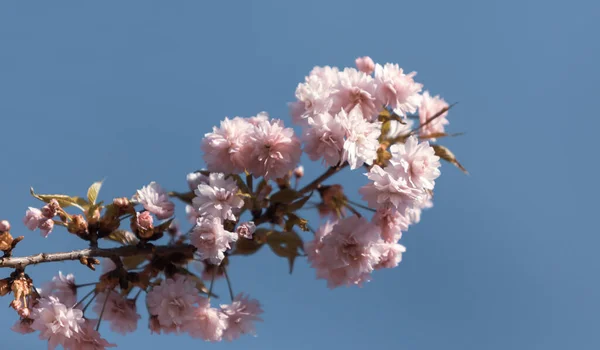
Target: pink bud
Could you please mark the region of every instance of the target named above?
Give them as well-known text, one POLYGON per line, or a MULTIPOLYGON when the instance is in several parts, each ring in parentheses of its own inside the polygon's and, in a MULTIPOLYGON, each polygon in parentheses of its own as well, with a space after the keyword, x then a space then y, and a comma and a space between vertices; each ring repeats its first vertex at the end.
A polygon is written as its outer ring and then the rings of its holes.
POLYGON ((49 203, 42 207, 41 211, 43 216, 50 219, 54 217, 57 213, 60 208, 60 206, 57 200, 56 199, 52 199, 49 203))
POLYGON ((0 232, 5 232, 10 231, 10 224, 8 220, 3 220, 1 221, 0 222, 0 232))
POLYGON ((40 210, 36 208, 29 207, 24 218, 23 217, 23 222, 26 226, 29 229, 33 231, 37 228, 40 222, 43 218, 42 214, 40 210))
POLYGON ((251 221, 240 224, 236 230, 236 233, 240 236, 248 239, 252 239, 252 236, 256 229, 256 226, 253 221, 251 221))
POLYGON ((54 225, 54 221, 51 219, 44 219, 46 220, 41 220, 38 225, 38 227, 40 230, 43 236, 46 237, 52 232, 54 225))
POLYGON ((294 169, 294 175, 296 178, 300 178, 304 176, 304 170, 303 166, 300 165, 294 169))
POLYGON ((146 211, 145 212, 139 213, 137 215, 137 223, 138 227, 144 230, 152 230, 153 228, 153 218, 150 212, 146 211))
POLYGON ((358 70, 363 72, 367 74, 371 74, 374 70, 375 68, 375 64, 373 60, 368 56, 363 56, 365 57, 360 57, 355 60, 355 63, 358 70))

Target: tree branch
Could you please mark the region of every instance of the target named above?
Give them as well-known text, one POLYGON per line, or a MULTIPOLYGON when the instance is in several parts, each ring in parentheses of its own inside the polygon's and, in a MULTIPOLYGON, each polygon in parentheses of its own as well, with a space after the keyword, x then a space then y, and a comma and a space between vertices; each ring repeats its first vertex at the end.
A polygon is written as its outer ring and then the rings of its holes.
POLYGON ((194 246, 187 244, 182 245, 168 246, 149 246, 145 247, 133 246, 125 246, 105 249, 95 248, 84 249, 75 251, 58 253, 42 253, 35 255, 20 257, 0 258, 0 268, 23 268, 29 265, 52 262, 72 260, 78 260, 82 258, 95 257, 102 257, 106 258, 113 257, 124 257, 150 254, 163 255, 174 253, 180 253, 192 255, 197 250, 194 246))

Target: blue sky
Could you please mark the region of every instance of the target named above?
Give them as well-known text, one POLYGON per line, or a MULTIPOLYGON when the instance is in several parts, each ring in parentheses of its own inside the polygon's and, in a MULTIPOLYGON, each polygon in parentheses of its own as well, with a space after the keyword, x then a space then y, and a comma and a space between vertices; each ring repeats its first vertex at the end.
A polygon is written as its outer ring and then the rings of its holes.
MULTIPOLYGON (((38 191, 83 195, 90 183, 106 177, 101 197, 127 196, 153 179, 169 189, 186 189, 185 174, 202 166, 199 144, 203 135, 224 116, 250 116, 264 110, 289 122, 286 103, 293 99, 295 87, 314 65, 350 66, 356 56, 369 55, 379 62, 396 62, 406 69, 418 71, 417 77, 430 91, 458 104, 449 114, 451 132, 466 132, 465 136, 444 140, 472 174, 468 177, 446 164, 436 187, 435 207, 402 238, 407 251, 399 268, 376 273, 372 282, 363 287, 328 290, 304 261, 298 261, 293 275, 288 275, 286 262, 266 249, 251 258, 233 258, 230 272, 235 290, 248 292, 263 303, 265 311, 258 338, 247 337, 235 342, 206 345, 185 336, 149 336, 144 319, 135 335, 122 337, 103 328, 105 336, 123 349, 140 348, 211 346, 216 349, 361 349, 369 347, 408 349, 598 349, 600 309, 597 248, 600 243, 596 214, 599 191, 597 180, 597 97, 600 5, 591 1, 412 1, 303 1, 201 1, 53 2, 3 2, 0 7, 0 218, 13 222, 13 234, 27 236, 18 249, 18 255, 81 248, 83 244, 59 229, 47 239, 26 230, 20 221, 27 207, 40 205, 27 194, 31 185, 38 191)), ((16 316, 8 307, 0 312, 0 334, 5 348, 43 348, 36 336, 22 336, 8 330, 16 316)), ((59 270, 75 272, 82 283, 95 278, 76 264, 58 263, 29 269, 35 280, 45 280, 59 270)), ((365 181, 359 172, 341 174, 331 180, 350 188, 365 181)), ((305 164, 312 178, 320 169, 314 165, 305 164)), ((218 284, 216 290, 225 296, 225 285, 218 284)))

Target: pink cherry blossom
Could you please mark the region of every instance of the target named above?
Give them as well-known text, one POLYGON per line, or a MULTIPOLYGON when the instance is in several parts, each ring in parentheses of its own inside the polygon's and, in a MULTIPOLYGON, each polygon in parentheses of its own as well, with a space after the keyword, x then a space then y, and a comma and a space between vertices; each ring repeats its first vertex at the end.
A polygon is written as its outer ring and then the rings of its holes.
POLYGON ((256 226, 253 221, 248 221, 250 222, 245 222, 240 224, 236 229, 236 234, 237 232, 238 236, 243 237, 247 239, 252 239, 252 236, 256 229, 256 226))
MULTIPOLYGON (((426 136, 444 132, 445 125, 449 124, 447 117, 448 112, 446 111, 428 123, 428 120, 432 118, 445 108, 450 106, 442 99, 438 95, 434 97, 430 96, 429 92, 425 91, 422 96, 422 100, 419 109, 419 120, 421 125, 425 125, 419 129, 421 136, 426 136)), ((436 138, 429 138, 434 142, 436 138)))
POLYGON ((305 242, 304 247, 305 252, 308 260, 312 267, 321 270, 325 270, 319 266, 322 259, 320 259, 321 256, 320 251, 323 246, 323 240, 326 236, 330 234, 337 221, 329 221, 329 220, 319 227, 319 228, 315 233, 314 239, 310 241, 305 242))
POLYGON ((302 113, 298 116, 295 117, 295 123, 303 125, 302 120, 317 114, 326 113, 331 109, 333 102, 333 98, 331 94, 333 90, 328 81, 317 75, 309 75, 304 83, 300 83, 297 87, 296 92, 296 97, 302 107, 302 113))
POLYGON ((116 347, 116 344, 109 343, 106 339, 103 339, 99 333, 95 330, 98 320, 86 319, 82 327, 79 337, 75 338, 68 339, 64 345, 64 350, 103 350, 109 348, 116 347))
POLYGON ((425 197, 420 201, 417 204, 414 208, 408 210, 407 212, 407 216, 410 221, 411 224, 415 224, 419 223, 421 218, 422 210, 427 209, 433 207, 432 197, 428 194, 426 193, 425 197))
POLYGON ((247 141, 249 133, 253 130, 253 125, 245 118, 236 117, 232 119, 226 118, 220 123, 220 127, 213 127, 213 132, 205 134, 201 147, 204 153, 204 160, 207 164, 207 168, 212 172, 219 172, 229 174, 233 174, 243 172, 246 166, 247 156, 247 141))
POLYGON ((201 297, 201 301, 199 303, 199 307, 197 307, 193 310, 194 320, 185 328, 192 337, 202 339, 206 341, 215 342, 220 341, 227 326, 227 317, 218 310, 214 308, 211 308, 208 299, 201 297))
POLYGON ((79 309, 70 308, 61 303, 57 298, 50 296, 46 298, 39 299, 38 304, 30 317, 34 320, 31 326, 31 328, 40 332, 39 339, 48 340, 48 349, 53 350, 59 345, 65 345, 69 339, 77 339, 80 335, 84 321, 83 316, 83 312, 79 309))
POLYGON ((30 207, 29 207, 23 220, 23 222, 27 228, 33 231, 34 230, 38 227, 40 221, 44 218, 40 210, 36 208, 30 207))
POLYGON ((221 219, 217 217, 208 217, 204 218, 199 218, 196 225, 190 235, 190 241, 198 250, 197 252, 201 255, 202 259, 207 260, 213 264, 219 265, 224 258, 224 253, 226 250, 231 248, 231 244, 237 240, 237 234, 224 229, 221 219))
POLYGON ((405 116, 411 113, 415 113, 421 101, 421 97, 419 94, 422 89, 423 85, 414 81, 415 71, 405 75, 402 68, 395 64, 387 63, 383 66, 377 64, 375 68, 375 73, 374 75, 377 88, 376 96, 378 105, 384 105, 392 108, 395 113, 401 116, 405 116))
POLYGON ((156 182, 151 182, 149 185, 145 186, 134 195, 133 200, 134 201, 143 205, 145 209, 151 213, 156 215, 157 218, 161 220, 169 218, 174 214, 174 203, 170 200, 166 191, 156 182))
POLYGON ((93 309, 99 316, 102 313, 102 320, 109 321, 111 330, 123 335, 133 332, 137 329, 138 320, 142 317, 137 312, 136 303, 135 299, 127 299, 120 294, 114 291, 106 291, 98 294, 95 300, 95 305, 93 309), (104 312, 101 312, 104 307, 104 312))
POLYGON ((56 199, 52 199, 49 203, 42 207, 41 212, 43 216, 49 219, 51 219, 55 216, 56 216, 60 208, 60 206, 57 200, 56 199))
POLYGON ((200 216, 206 215, 234 221, 236 220, 235 214, 243 207, 244 203, 241 197, 237 194, 238 190, 237 183, 232 178, 226 178, 224 173, 210 173, 208 184, 201 184, 194 192, 196 196, 192 202, 194 207, 200 216))
POLYGON ((338 84, 340 71, 337 67, 323 66, 324 67, 316 66, 309 72, 309 76, 317 76, 322 80, 323 84, 331 88, 335 87, 338 84))
POLYGON ((404 167, 409 176, 410 181, 415 187, 431 190, 435 187, 435 179, 441 175, 439 168, 441 165, 439 161, 440 157, 436 156, 434 150, 427 141, 419 143, 415 136, 411 136, 406 140, 404 144, 395 144, 390 147, 392 158, 390 161, 393 165, 404 167))
POLYGON ((257 124, 249 136, 249 143, 252 148, 252 152, 248 160, 247 169, 255 177, 263 176, 268 180, 282 177, 295 168, 299 161, 302 152, 300 140, 295 136, 293 128, 285 128, 283 122, 277 119, 269 121, 263 121, 257 124))
POLYGON ((376 121, 379 113, 383 106, 377 104, 375 96, 376 87, 375 82, 372 77, 353 68, 346 68, 344 71, 339 73, 339 82, 335 88, 334 99, 334 103, 331 110, 334 114, 342 110, 351 111, 355 108, 359 110, 362 117, 369 122, 376 121))
POLYGON ((369 74, 373 73, 373 72, 375 68, 375 64, 373 60, 368 56, 363 56, 365 57, 360 57, 355 60, 356 68, 360 71, 369 74))
POLYGON ((402 259, 402 254, 407 250, 403 245, 396 243, 381 243, 378 247, 381 253, 380 261, 373 267, 376 269, 388 268, 392 268, 396 267, 400 263, 402 259))
POLYGON ((261 111, 263 112, 260 112, 255 116, 250 117, 246 118, 249 123, 254 126, 256 126, 261 123, 264 122, 268 122, 270 118, 268 113, 265 111, 261 111))
POLYGON ((193 310, 200 299, 199 292, 196 288, 194 282, 181 275, 176 275, 173 279, 169 278, 162 281, 160 285, 153 287, 151 291, 147 293, 146 301, 150 314, 156 316, 161 327, 167 328, 174 327, 178 332, 186 325, 193 321, 195 317, 193 310))
POLYGON ((263 320, 257 316, 263 313, 263 311, 258 301, 242 294, 238 294, 234 299, 230 305, 221 305, 221 310, 227 317, 227 327, 223 335, 224 339, 231 341, 238 338, 244 334, 248 334, 255 335, 255 327, 254 322, 263 320))
POLYGON ((421 199, 424 194, 423 190, 416 188, 409 182, 408 175, 402 166, 388 166, 384 169, 375 164, 366 175, 372 182, 360 188, 359 192, 371 208, 378 208, 386 204, 391 204, 401 213, 405 213, 408 208, 414 207, 415 203, 421 199))
POLYGON ((373 217, 372 222, 380 228, 382 238, 385 242, 394 243, 401 239, 402 235, 402 231, 406 231, 410 224, 410 220, 408 216, 400 212, 390 203, 379 207, 373 217))
POLYGON ((62 303, 68 306, 74 306, 77 302, 77 289, 75 281, 75 278, 73 274, 64 275, 60 270, 59 275, 54 277, 51 282, 46 283, 42 289, 41 295, 44 297, 52 296, 57 298, 62 303))
POLYGON ((201 184, 208 183, 209 180, 207 176, 199 172, 192 172, 194 173, 189 173, 186 177, 189 189, 192 191, 196 189, 201 184))
POLYGON ((317 277, 326 279, 330 288, 346 285, 361 285, 369 280, 370 274, 380 259, 381 251, 378 245, 380 241, 380 231, 377 226, 370 223, 363 217, 352 216, 343 219, 333 226, 331 232, 323 237, 321 246, 316 252, 316 258, 313 263, 317 271, 317 277))
POLYGON ((39 221, 38 226, 43 237, 47 237, 52 231, 54 227, 54 221, 51 219, 43 219, 39 221))
POLYGON ((323 157, 323 163, 329 166, 335 166, 339 164, 342 155, 344 144, 345 130, 339 120, 326 113, 322 113, 308 119, 308 125, 304 130, 303 138, 304 144, 304 150, 311 160, 315 161, 323 157))
POLYGON ((153 229, 153 218, 150 212, 148 211, 143 211, 145 212, 137 213, 136 216, 136 222, 138 227, 144 230, 149 230, 153 229))
POLYGON ((335 116, 345 132, 346 139, 343 146, 343 152, 341 158, 341 162, 348 161, 351 169, 355 169, 361 166, 365 163, 371 165, 373 161, 377 156, 377 150, 379 146, 378 138, 381 132, 381 122, 369 122, 364 119, 358 109, 354 109, 348 113, 343 110, 335 116))

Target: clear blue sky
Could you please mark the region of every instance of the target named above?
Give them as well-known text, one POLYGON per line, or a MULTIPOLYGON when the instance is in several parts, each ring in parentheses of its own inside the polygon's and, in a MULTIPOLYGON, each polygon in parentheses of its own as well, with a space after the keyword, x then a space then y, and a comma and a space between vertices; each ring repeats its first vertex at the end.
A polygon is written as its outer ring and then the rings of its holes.
MULTIPOLYGON (((150 336, 144 320, 135 335, 121 337, 103 327, 105 336, 122 348, 209 347, 216 349, 363 349, 368 346, 387 349, 600 349, 600 300, 598 208, 597 158, 599 55, 599 5, 592 1, 321 1, 298 1, 112 1, 4 1, 0 6, 0 218, 12 220, 14 233, 27 235, 17 253, 22 254, 80 248, 83 243, 59 229, 46 240, 26 230, 20 221, 27 207, 40 205, 28 195, 29 185, 41 192, 58 192, 82 195, 91 182, 106 177, 102 198, 127 195, 153 179, 169 189, 186 189, 185 174, 202 166, 199 144, 204 133, 225 116, 249 116, 265 110, 290 122, 285 102, 292 101, 296 85, 314 65, 352 66, 355 56, 369 55, 379 62, 396 62, 417 75, 429 90, 459 104, 449 115, 451 131, 467 135, 445 141, 473 175, 468 177, 446 164, 436 190, 435 206, 403 239, 408 251, 398 269, 375 273, 373 281, 362 288, 328 290, 304 261, 298 261, 294 274, 288 276, 286 263, 266 249, 254 257, 233 259, 231 270, 235 291, 246 291, 263 302, 265 311, 258 337, 212 345, 183 336, 150 336)), ((45 347, 35 336, 21 336, 8 330, 16 315, 6 307, 0 311, 0 335, 4 349, 45 347)), ((59 270, 74 271, 83 283, 94 277, 75 264, 56 264, 29 269, 35 280, 44 280, 59 270)), ((359 172, 333 178, 348 187, 364 181, 359 172)), ((309 165, 309 176, 315 176, 317 168, 309 165)))

